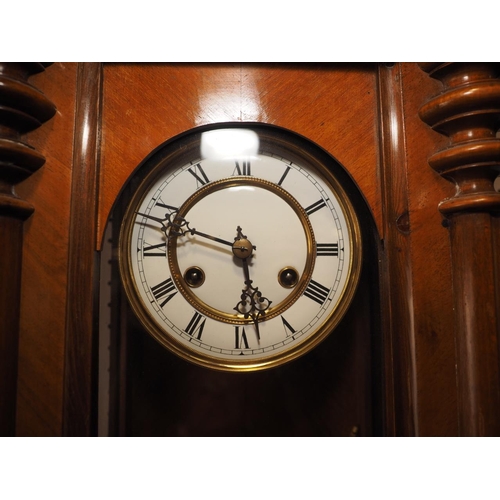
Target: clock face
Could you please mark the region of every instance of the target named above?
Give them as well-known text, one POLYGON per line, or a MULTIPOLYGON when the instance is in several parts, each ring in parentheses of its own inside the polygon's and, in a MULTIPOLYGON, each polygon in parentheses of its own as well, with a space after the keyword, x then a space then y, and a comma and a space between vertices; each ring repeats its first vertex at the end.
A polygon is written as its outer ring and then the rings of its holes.
POLYGON ((341 168, 334 160, 302 138, 272 127, 246 125, 197 130, 159 148, 144 163, 138 171, 146 176, 132 197, 124 217, 120 238, 120 269, 125 290, 135 313, 150 334, 171 351, 194 363, 219 370, 240 371, 269 368, 296 358, 314 347, 329 334, 345 313, 353 296, 360 273, 361 259, 360 229, 351 203, 331 168, 341 168))

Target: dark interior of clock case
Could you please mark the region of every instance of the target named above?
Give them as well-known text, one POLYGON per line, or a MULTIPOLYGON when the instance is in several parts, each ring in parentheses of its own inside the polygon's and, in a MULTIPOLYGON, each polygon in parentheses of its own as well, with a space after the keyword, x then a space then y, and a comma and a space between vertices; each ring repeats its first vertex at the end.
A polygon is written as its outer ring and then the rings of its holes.
POLYGON ((192 364, 172 354, 149 335, 134 316, 121 285, 116 254, 121 215, 120 203, 116 205, 111 222, 110 243, 112 247, 110 293, 109 385, 108 409, 101 418, 106 419, 106 434, 120 436, 374 436, 383 434, 383 418, 382 341, 380 324, 378 254, 380 250, 373 221, 361 199, 356 207, 362 226, 364 246, 363 267, 359 284, 353 302, 340 324, 319 346, 300 358, 281 366, 257 372, 229 373, 212 370, 192 364))

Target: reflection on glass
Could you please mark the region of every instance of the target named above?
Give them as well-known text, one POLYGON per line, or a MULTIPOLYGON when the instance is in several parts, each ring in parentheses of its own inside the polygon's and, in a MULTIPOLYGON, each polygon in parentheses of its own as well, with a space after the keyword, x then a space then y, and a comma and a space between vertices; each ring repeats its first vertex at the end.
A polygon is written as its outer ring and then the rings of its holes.
POLYGON ((258 136, 254 131, 246 129, 221 129, 204 132, 201 136, 201 157, 204 159, 218 160, 232 158, 249 157, 257 155, 259 150, 259 140, 258 136))

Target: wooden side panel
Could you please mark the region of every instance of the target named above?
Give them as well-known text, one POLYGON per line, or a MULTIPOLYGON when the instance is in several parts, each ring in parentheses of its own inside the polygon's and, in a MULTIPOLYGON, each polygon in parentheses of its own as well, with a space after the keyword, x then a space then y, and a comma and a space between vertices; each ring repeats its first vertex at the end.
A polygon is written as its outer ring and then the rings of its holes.
POLYGON ((58 112, 45 126, 30 134, 30 143, 46 157, 46 165, 18 187, 18 194, 35 207, 34 215, 24 224, 24 238, 19 352, 17 422, 17 436, 59 436, 62 431, 62 414, 67 273, 69 217, 76 77, 76 64, 56 63, 44 73, 32 78, 32 82, 54 101, 58 112))
POLYGON ((46 64, 31 62, 15 62, 11 63, 0 63, 0 239, 1 243, 0 258, 0 436, 15 436, 16 419, 18 364, 19 326, 23 231, 23 223, 33 212, 33 206, 16 194, 15 186, 28 178, 44 164, 45 160, 43 155, 26 142, 25 134, 37 128, 54 116, 56 109, 53 103, 28 80, 31 75, 45 71, 46 64))
POLYGON ((411 319, 414 339, 413 352, 415 367, 415 412, 416 416, 415 433, 422 436, 457 436, 457 418, 455 336, 453 321, 453 303, 449 236, 448 231, 442 224, 443 219, 438 209, 439 202, 453 191, 452 187, 431 169, 428 162, 431 152, 444 141, 441 137, 416 118, 420 107, 431 96, 439 92, 440 85, 431 79, 415 64, 404 64, 402 74, 402 80, 404 100, 406 150, 407 164, 410 249, 408 268, 412 274, 412 312, 411 319))

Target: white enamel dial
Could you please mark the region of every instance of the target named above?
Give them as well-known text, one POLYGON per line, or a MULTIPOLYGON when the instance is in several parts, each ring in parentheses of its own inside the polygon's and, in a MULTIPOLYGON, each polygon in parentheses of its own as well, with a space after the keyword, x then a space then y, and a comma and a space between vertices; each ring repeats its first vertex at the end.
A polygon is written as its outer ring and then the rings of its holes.
MULTIPOLYGON (((191 142, 187 154, 173 154, 158 161, 132 199, 123 224, 120 251, 121 270, 126 291, 134 310, 148 330, 160 343, 184 358, 207 367, 224 370, 253 370, 275 366, 303 354, 320 342, 338 322, 345 311, 354 292, 360 265, 359 229, 345 193, 326 168, 321 168, 306 155, 304 159, 262 135, 246 129, 236 129, 257 139, 258 147, 250 148, 233 146, 233 152, 207 154, 202 133, 191 142)), ((219 129, 204 134, 227 134, 235 130, 219 129)))

